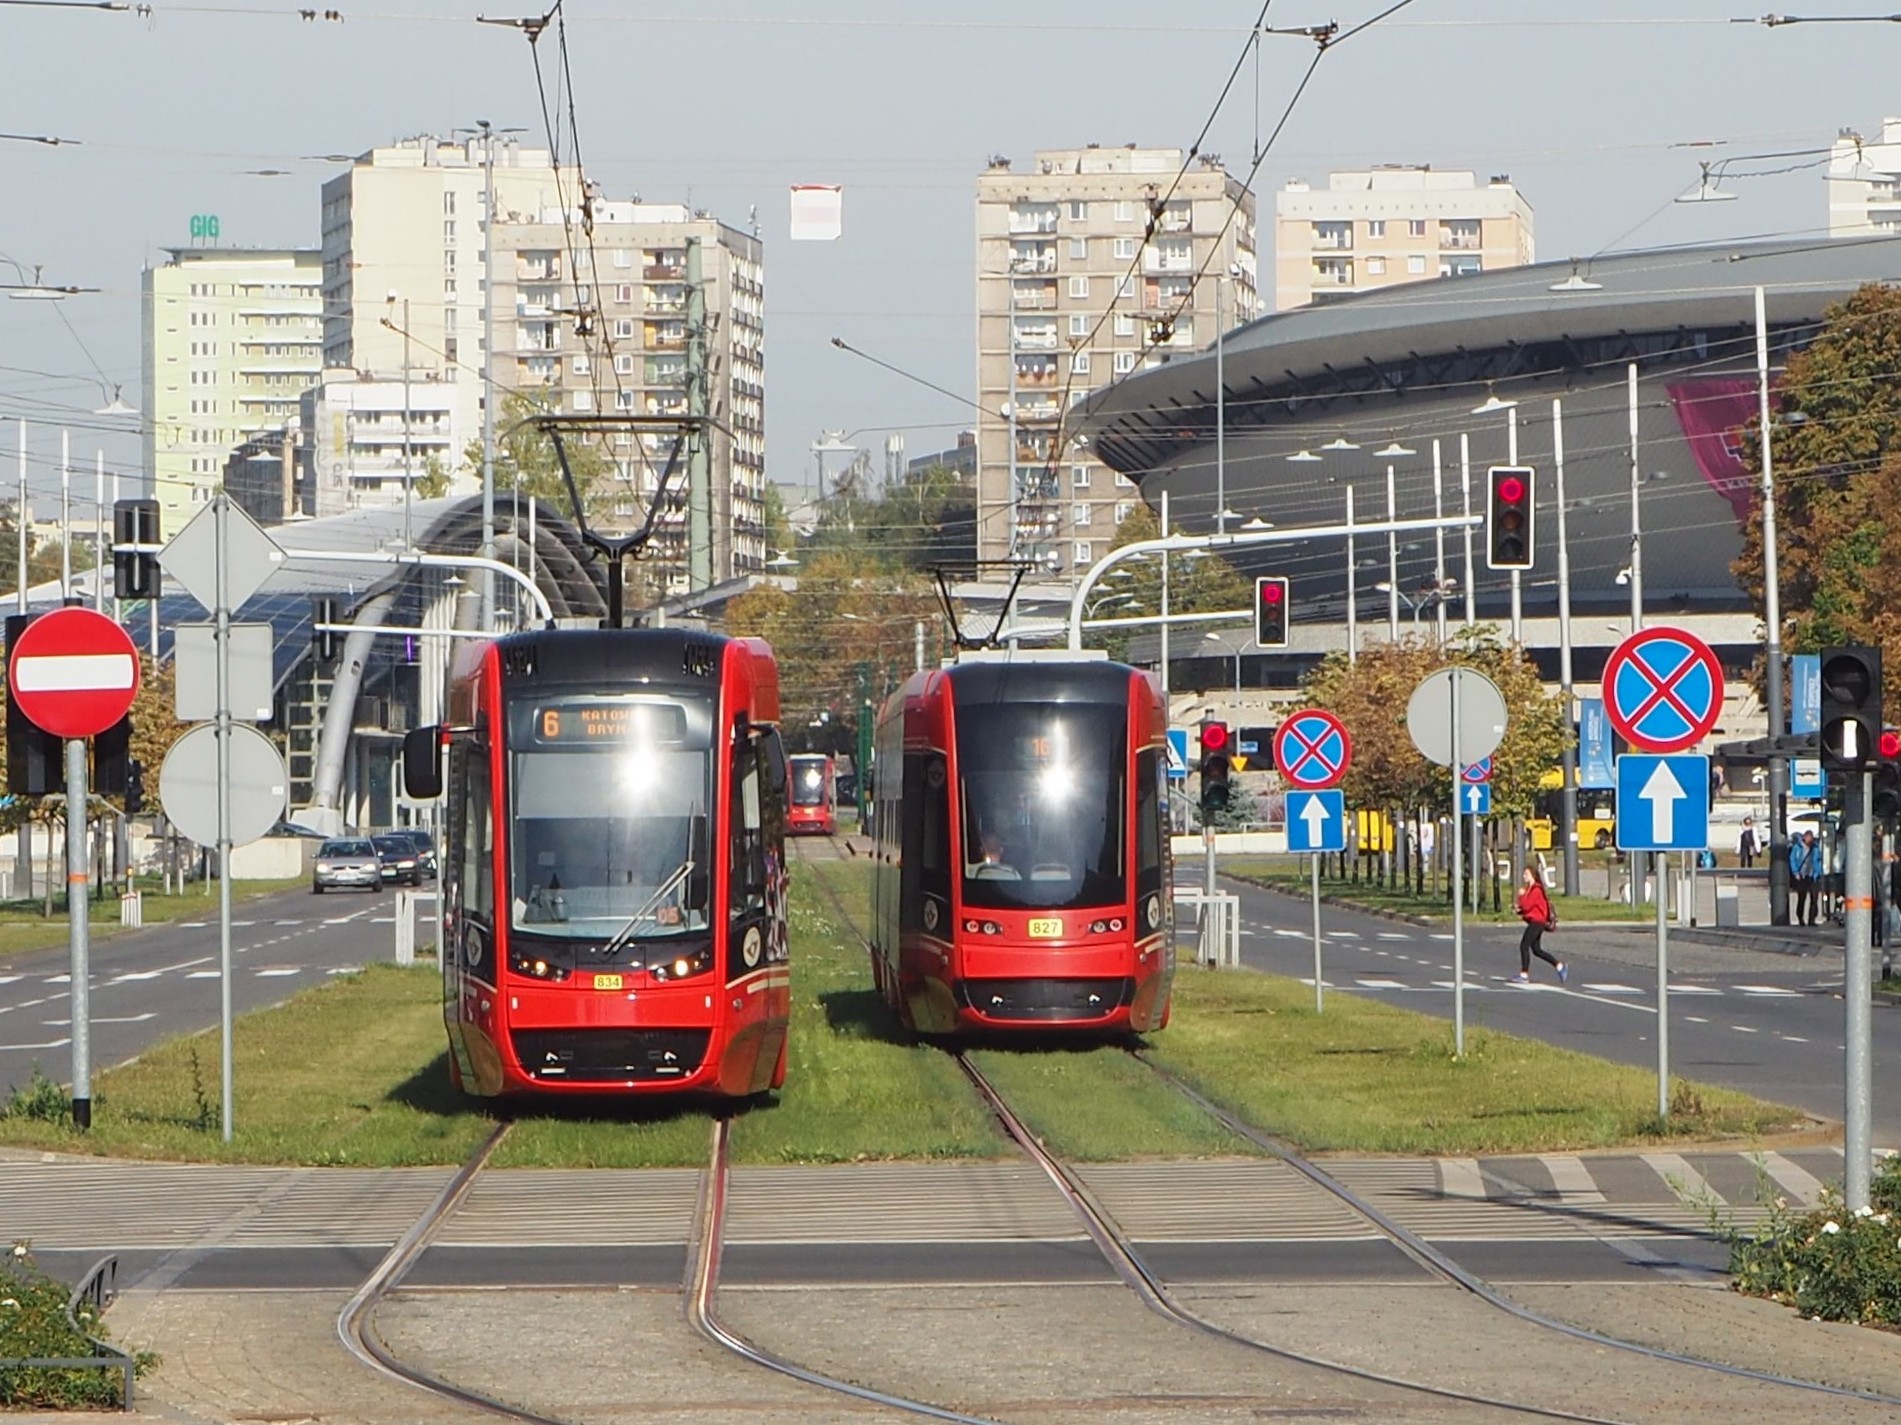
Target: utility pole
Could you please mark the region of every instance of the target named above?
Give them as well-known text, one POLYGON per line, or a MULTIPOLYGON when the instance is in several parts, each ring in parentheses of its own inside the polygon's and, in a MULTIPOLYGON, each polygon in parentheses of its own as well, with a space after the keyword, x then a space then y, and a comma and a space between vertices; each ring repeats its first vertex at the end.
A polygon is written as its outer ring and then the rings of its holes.
MULTIPOLYGON (((494 194, 494 133, 488 120, 477 120, 485 146, 484 181, 483 376, 482 485, 482 559, 493 562, 495 555, 494 467, 494 337, 493 320, 495 275, 494 254, 495 199, 494 194)), ((494 627, 495 583, 492 569, 484 568, 479 575, 480 603, 479 627, 485 631, 494 627)))
POLYGON ((694 424, 688 435, 688 588, 694 591, 706 589, 713 583, 712 524, 711 433, 705 422, 709 413, 707 318, 701 239, 688 236, 685 247, 685 278, 687 290, 687 343, 686 364, 687 414, 694 424))

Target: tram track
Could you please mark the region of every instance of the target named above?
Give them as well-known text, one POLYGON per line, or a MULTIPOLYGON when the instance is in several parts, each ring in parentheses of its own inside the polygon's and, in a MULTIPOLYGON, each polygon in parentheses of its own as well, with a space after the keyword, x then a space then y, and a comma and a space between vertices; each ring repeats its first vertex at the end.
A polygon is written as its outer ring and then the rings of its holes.
MULTIPOLYGON (((1287 1143, 1259 1130, 1203 1095, 1138 1049, 1125 1045, 1126 1053, 1229 1131, 1277 1159, 1348 1208, 1417 1265, 1442 1282, 1457 1287, 1493 1309, 1530 1326, 1585 1344, 1687 1369, 1854 1402, 1901 1407, 1901 1398, 1728 1364, 1623 1339, 1550 1317, 1520 1304, 1360 1196, 1287 1143)), ((954 1050, 956 1061, 1012 1141, 1046 1174, 1071 1207, 1106 1261, 1145 1306, 1184 1327, 1287 1361, 1342 1374, 1357 1380, 1532 1417, 1620 1425, 1612 1419, 1430 1385, 1278 1346, 1213 1323, 1181 1303, 1144 1261, 1080 1178, 1049 1151, 963 1051, 954 1050)), ((857 921, 828 880, 816 877, 835 913, 855 938, 865 939, 857 921)))

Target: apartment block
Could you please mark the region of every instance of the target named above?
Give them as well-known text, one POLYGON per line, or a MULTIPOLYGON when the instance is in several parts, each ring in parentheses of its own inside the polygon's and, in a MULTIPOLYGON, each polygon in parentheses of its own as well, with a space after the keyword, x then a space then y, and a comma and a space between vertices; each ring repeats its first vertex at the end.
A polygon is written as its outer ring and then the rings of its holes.
POLYGON ((1869 141, 1853 129, 1842 129, 1831 146, 1826 175, 1829 209, 1829 233, 1831 237, 1873 236, 1901 231, 1901 118, 1883 118, 1878 140, 1869 141))
POLYGON ((1236 326, 1258 314, 1254 196, 1210 154, 1188 161, 1180 149, 1094 146, 1039 151, 1025 168, 994 156, 977 181, 978 382, 982 409, 977 426, 978 550, 980 559, 1024 558, 1058 574, 1088 567, 1112 545, 1117 524, 1136 508, 1137 489, 1071 440, 1062 415, 1091 391, 1175 354, 1212 345, 1217 325, 1236 326))
POLYGON ((168 539, 217 491, 231 451, 263 433, 279 430, 296 415, 301 392, 322 370, 321 256, 314 250, 188 247, 167 249, 167 260, 142 274, 144 465, 161 506, 161 530, 168 539))
MULTIPOLYGON (((530 394, 539 408, 563 415, 645 420, 599 435, 613 471, 603 523, 639 518, 664 471, 672 434, 661 423, 691 408, 689 290, 696 278, 705 303, 705 408, 711 419, 712 580, 764 566, 764 345, 762 248, 759 239, 681 205, 609 200, 543 151, 496 138, 492 158, 480 136, 454 141, 425 136, 373 150, 325 185, 323 199, 324 365, 385 389, 407 371, 413 400, 418 383, 471 387, 472 400, 447 400, 452 490, 474 490, 480 474, 459 457, 481 430, 484 377, 494 384, 499 421, 515 392, 530 394), (493 281, 486 269, 486 202, 492 180, 495 206, 493 281), (485 323, 494 327, 494 358, 484 350, 485 323)), ((652 548, 670 593, 688 584, 685 458, 671 476, 652 548)), ((330 486, 392 491, 371 460, 362 472, 330 486)), ((320 414, 314 425, 337 436, 331 446, 348 451, 353 440, 320 414)))
POLYGON ((1454 277, 1528 264, 1535 260, 1533 210, 1506 176, 1495 176, 1481 185, 1471 171, 1435 170, 1429 166, 1387 165, 1366 170, 1330 173, 1325 189, 1315 190, 1303 179, 1292 179, 1275 197, 1275 309, 1287 310, 1364 291, 1438 277, 1454 277))

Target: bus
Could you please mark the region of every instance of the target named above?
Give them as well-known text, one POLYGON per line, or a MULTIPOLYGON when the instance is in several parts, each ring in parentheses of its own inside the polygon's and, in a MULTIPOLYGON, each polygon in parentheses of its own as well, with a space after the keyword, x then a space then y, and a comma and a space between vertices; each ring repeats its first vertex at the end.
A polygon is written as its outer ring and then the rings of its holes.
MULTIPOLYGON (((1608 850, 1615 845, 1615 791, 1607 788, 1579 788, 1576 793, 1578 846, 1584 849, 1608 850)), ((1548 851, 1558 848, 1558 826, 1560 821, 1563 778, 1562 769, 1549 769, 1541 778, 1533 810, 1526 822, 1533 850, 1548 851)))

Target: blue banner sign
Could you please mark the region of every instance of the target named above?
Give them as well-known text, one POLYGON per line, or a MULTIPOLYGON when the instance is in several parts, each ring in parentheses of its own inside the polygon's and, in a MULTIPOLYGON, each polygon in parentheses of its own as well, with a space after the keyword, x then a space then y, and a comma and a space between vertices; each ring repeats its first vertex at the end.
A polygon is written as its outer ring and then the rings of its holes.
POLYGON ((1820 654, 1799 654, 1792 657, 1792 695, 1790 709, 1790 731, 1797 734, 1818 731, 1820 703, 1820 654))
POLYGON ((1581 699, 1580 704, 1580 749, 1579 786, 1588 789, 1609 789, 1615 785, 1612 758, 1611 728, 1601 699, 1581 699))

